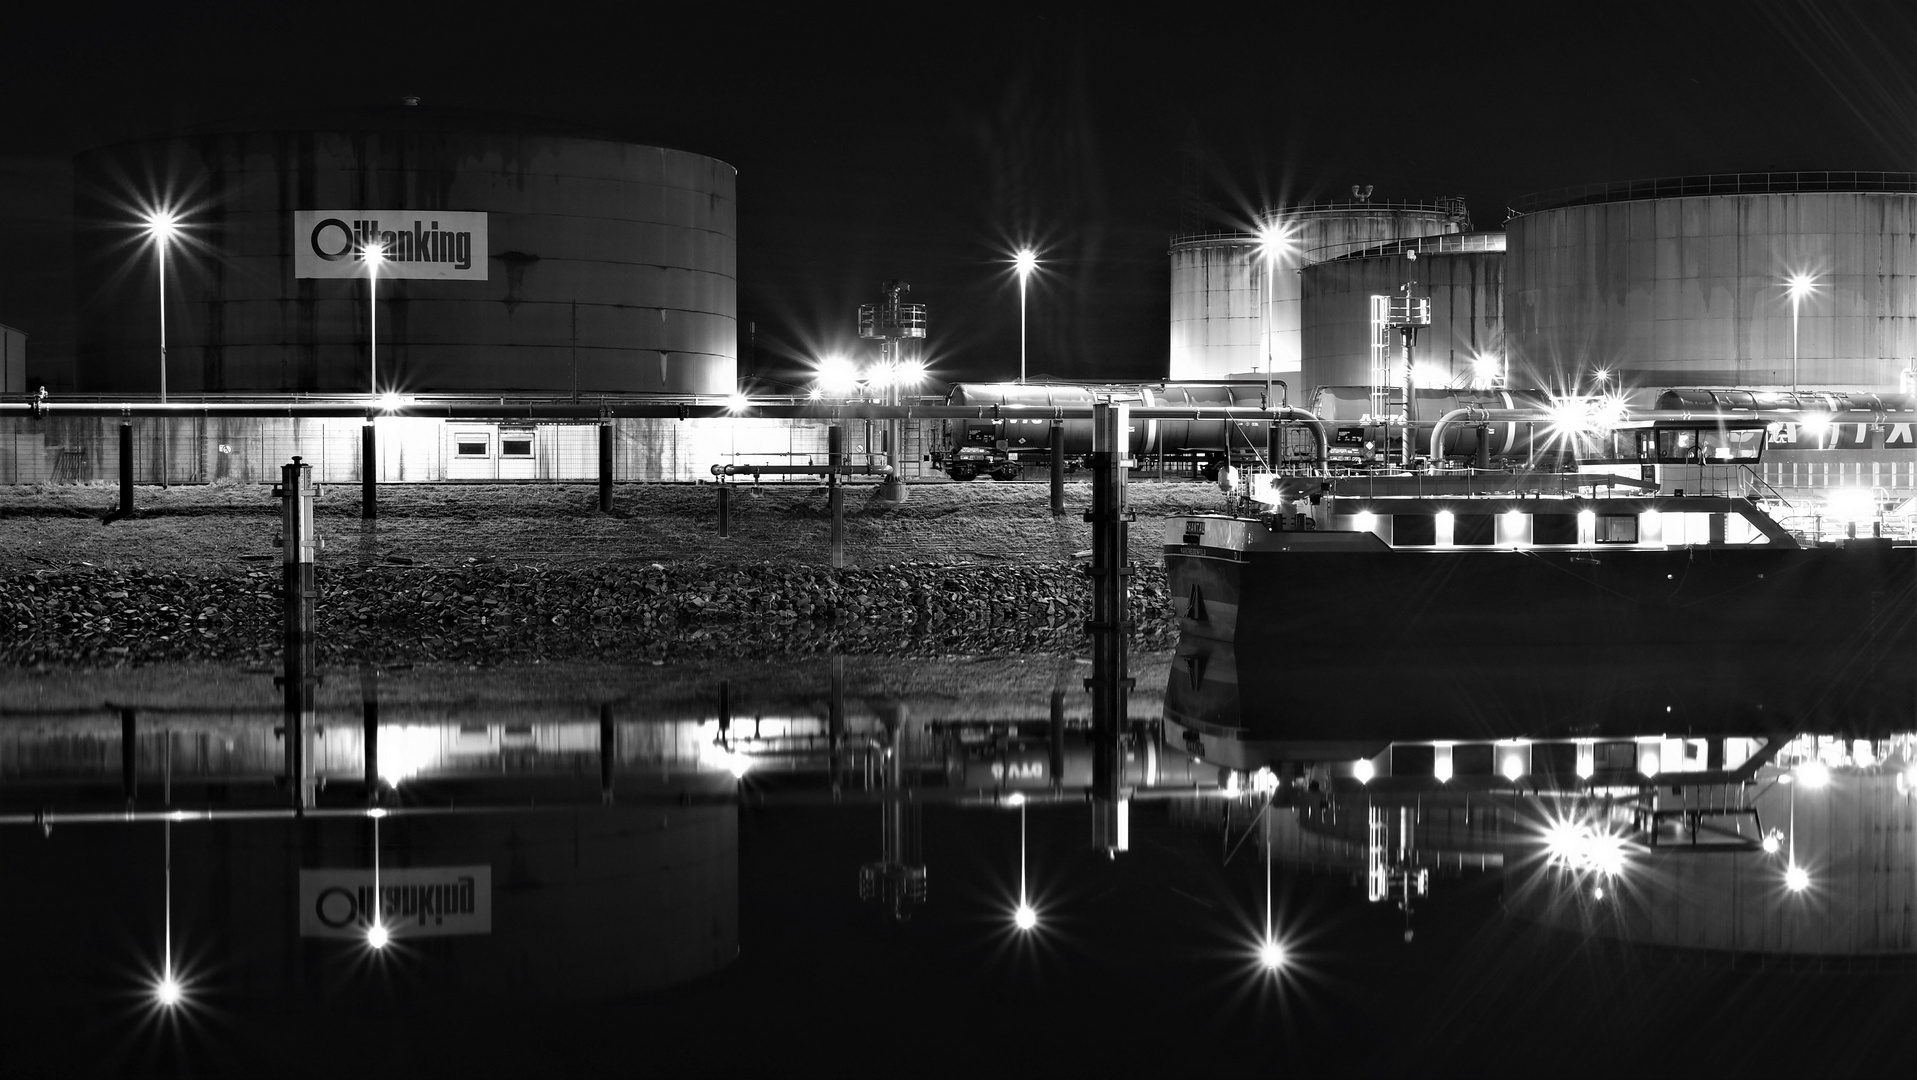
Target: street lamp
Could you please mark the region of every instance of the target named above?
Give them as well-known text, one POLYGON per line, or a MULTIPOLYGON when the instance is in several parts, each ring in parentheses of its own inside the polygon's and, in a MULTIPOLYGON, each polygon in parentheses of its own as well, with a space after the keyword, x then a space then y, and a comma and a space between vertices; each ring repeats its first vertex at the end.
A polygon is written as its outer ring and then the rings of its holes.
POLYGON ((1814 290, 1814 279, 1808 274, 1799 273, 1791 276, 1787 282, 1787 289, 1792 305, 1793 351, 1793 379, 1792 386, 1793 394, 1798 392, 1800 370, 1799 363, 1799 320, 1801 300, 1814 290))
POLYGON ((1266 406, 1270 405, 1273 386, 1273 369, 1275 361, 1273 346, 1273 311, 1275 300, 1275 279, 1278 258, 1289 245, 1289 230, 1277 223, 1268 223, 1259 232, 1259 247, 1265 266, 1266 291, 1264 321, 1266 385, 1265 396, 1266 406))
POLYGON ((158 210, 147 215, 144 220, 146 234, 154 242, 157 257, 159 289, 159 339, 160 355, 159 378, 159 399, 164 404, 167 399, 167 359, 165 293, 167 247, 178 233, 180 228, 177 218, 170 211, 158 210))
POLYGON ((368 269, 369 293, 369 394, 377 394, 377 306, 376 287, 378 270, 385 258, 382 244, 375 242, 367 245, 364 254, 368 269))
POLYGON ((1028 279, 1038 266, 1035 252, 1029 248, 1023 248, 1014 253, 1014 268, 1019 280, 1020 312, 1020 369, 1019 384, 1026 382, 1027 362, 1026 300, 1028 279))

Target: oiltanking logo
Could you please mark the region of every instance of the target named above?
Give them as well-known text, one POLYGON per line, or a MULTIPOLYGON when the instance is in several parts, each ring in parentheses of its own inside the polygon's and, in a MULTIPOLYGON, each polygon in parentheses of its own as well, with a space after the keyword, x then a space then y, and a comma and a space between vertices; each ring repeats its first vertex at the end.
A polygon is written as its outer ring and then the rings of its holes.
POLYGON ((363 938, 376 917, 394 937, 487 934, 491 932, 491 867, 486 865, 381 870, 376 885, 371 869, 301 870, 299 892, 299 924, 301 937, 363 938))
POLYGON ((381 278, 487 280, 488 274, 487 214, 473 212, 382 210, 305 210, 294 212, 293 239, 296 278, 357 278, 369 275, 368 255, 377 247, 381 257, 376 271, 381 278))

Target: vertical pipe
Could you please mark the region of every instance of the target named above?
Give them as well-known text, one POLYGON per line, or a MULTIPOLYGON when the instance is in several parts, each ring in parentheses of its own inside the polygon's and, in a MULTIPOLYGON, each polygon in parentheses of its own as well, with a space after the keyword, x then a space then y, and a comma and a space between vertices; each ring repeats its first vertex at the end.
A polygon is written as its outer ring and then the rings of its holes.
POLYGON ((613 428, 609 422, 600 424, 598 431, 598 488, 599 508, 600 512, 610 512, 612 508, 613 458, 613 428))
POLYGON ((1060 419, 1054 419, 1050 426, 1051 500, 1051 512, 1054 517, 1062 517, 1065 512, 1064 483, 1064 422, 1060 419))
POLYGON ((124 801, 129 810, 134 804, 137 793, 137 714, 133 708, 121 708, 120 712, 121 726, 121 765, 124 801))
POLYGON ((722 479, 717 485, 718 534, 722 538, 730 538, 730 501, 731 485, 722 479))
MULTIPOLYGON (((1488 469, 1490 465, 1490 424, 1479 424, 1477 429, 1476 467, 1480 469, 1488 469)), ((1433 453, 1435 458, 1439 450, 1434 447, 1433 453)))
POLYGON ((1055 790, 1062 788, 1065 780, 1064 771, 1064 732, 1065 724, 1064 691, 1054 690, 1050 696, 1049 739, 1050 761, 1050 777, 1055 790))
POLYGON ((375 425, 370 416, 361 429, 361 512, 363 520, 375 520, 377 516, 377 482, 379 473, 375 425))
POLYGON ((134 481, 133 429, 129 419, 120 425, 118 451, 120 486, 120 504, 115 516, 121 518, 132 517, 134 510, 133 487, 134 481))
POLYGON ((828 458, 829 546, 831 567, 840 570, 845 566, 844 553, 844 519, 843 510, 844 500, 841 470, 844 464, 843 441, 843 427, 836 422, 828 427, 828 458))
POLYGON ((317 594, 315 575, 318 541, 313 512, 314 494, 310 466, 296 456, 282 468, 282 483, 274 490, 282 499, 282 576, 284 665, 283 688, 285 765, 290 799, 297 809, 313 806, 317 787, 305 741, 316 726, 317 643, 314 629, 317 594))
POLYGON ((1282 431, 1280 425, 1275 418, 1267 421, 1265 447, 1266 468, 1274 472, 1278 469, 1282 438, 1282 431))

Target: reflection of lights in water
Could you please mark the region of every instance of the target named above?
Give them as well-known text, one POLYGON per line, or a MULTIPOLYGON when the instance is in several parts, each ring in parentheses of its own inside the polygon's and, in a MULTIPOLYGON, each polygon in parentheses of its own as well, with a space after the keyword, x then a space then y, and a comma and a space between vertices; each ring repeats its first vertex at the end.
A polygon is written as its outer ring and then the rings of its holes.
POLYGON ((1016 908, 1014 920, 1016 927, 1022 931, 1032 930, 1036 925, 1037 920, 1035 910, 1028 904, 1022 903, 1016 908))
POLYGON ((180 983, 170 973, 165 975, 157 982, 154 992, 155 1000, 162 1006, 170 1008, 179 1004, 182 999, 182 989, 180 983))
POLYGON ((1524 766, 1520 752, 1514 750, 1505 752, 1501 770, 1503 776, 1507 779, 1516 782, 1524 773, 1524 766))
POLYGON ((1230 771, 1227 776, 1224 788, 1225 795, 1230 796, 1237 796, 1240 792, 1240 780, 1238 772, 1230 771))
POLYGON ((372 949, 379 950, 384 949, 390 940, 390 935, 382 921, 375 921, 367 932, 367 943, 372 949))
POLYGON ((1271 972, 1275 972, 1282 968, 1285 962, 1285 954, 1282 945, 1274 939, 1267 937, 1262 943, 1259 950, 1259 962, 1264 969, 1271 972))
POLYGON ((1801 892, 1807 889, 1810 883, 1808 872, 1800 866, 1792 865, 1785 871, 1785 885, 1791 892, 1801 892))
POLYGON ((1819 761, 1811 761, 1798 766, 1796 770, 1797 781, 1806 789, 1811 790, 1821 789, 1830 782, 1830 772, 1828 766, 1819 761))
POLYGON ((1605 896, 1605 889, 1601 886, 1596 886, 1593 890, 1593 900, 1602 901, 1605 896))
POLYGON ((1557 819, 1546 826, 1544 841, 1548 857, 1553 864, 1575 871, 1588 871, 1607 877, 1617 877, 1625 870, 1626 854, 1624 837, 1585 823, 1557 819))
POLYGON ((1764 836, 1761 843, 1762 849, 1766 854, 1776 855, 1782 848, 1782 838, 1780 832, 1775 829, 1764 836))
POLYGON ((382 780, 394 786, 417 775, 429 766, 438 764, 441 754, 440 732, 437 728, 421 726, 380 727, 378 737, 378 771, 382 780))
POLYGON ((1268 767, 1261 767, 1251 776, 1251 790, 1256 794, 1267 795, 1276 791, 1279 785, 1275 773, 1268 767))
POLYGON ((1362 759, 1354 763, 1352 770, 1353 777, 1361 784, 1368 784, 1373 778, 1376 770, 1370 761, 1362 759))
POLYGON ((1647 777, 1655 777, 1661 771, 1661 763, 1660 756, 1657 750, 1648 748, 1640 752, 1640 771, 1647 777))

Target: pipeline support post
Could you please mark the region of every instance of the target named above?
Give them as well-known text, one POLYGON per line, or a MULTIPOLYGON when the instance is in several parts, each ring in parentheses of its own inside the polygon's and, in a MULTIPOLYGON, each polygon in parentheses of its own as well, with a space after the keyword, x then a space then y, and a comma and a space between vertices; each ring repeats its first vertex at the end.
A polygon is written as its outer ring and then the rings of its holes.
POLYGON ((844 436, 842 424, 835 423, 828 426, 828 467, 829 539, 830 563, 833 569, 844 569, 844 494, 841 470, 844 463, 843 440, 844 436))
POLYGON ((362 705, 363 779, 366 802, 369 807, 377 805, 379 789, 379 733, 380 711, 377 669, 368 664, 360 672, 362 705))
POLYGON ((731 485, 727 480, 721 478, 717 483, 717 505, 718 535, 722 538, 730 538, 730 507, 731 485))
POLYGON ((1054 418, 1050 425, 1050 483, 1051 512, 1054 517, 1062 517, 1065 512, 1064 483, 1064 420, 1054 418))
POLYGON ((1093 525, 1093 562, 1088 571, 1092 579, 1093 621, 1088 627, 1092 641, 1093 676, 1086 681, 1093 698, 1093 845, 1111 854, 1128 846, 1127 798, 1120 742, 1127 726, 1128 698, 1132 683, 1127 671, 1127 589, 1131 572, 1128 559, 1129 511, 1126 504, 1126 456, 1129 445, 1129 409, 1122 404, 1100 403, 1093 409, 1093 505, 1085 519, 1093 525))
POLYGON ((118 456, 120 488, 119 506, 112 518, 130 518, 134 512, 134 499, 133 495, 134 475, 133 430, 130 421, 124 421, 119 429, 118 456))
POLYGON ((376 428, 370 416, 361 431, 361 515, 363 520, 375 520, 377 516, 377 483, 379 475, 376 428))
POLYGON ((613 499, 613 428, 609 422, 602 422, 598 428, 598 503, 600 512, 611 512, 613 499))

